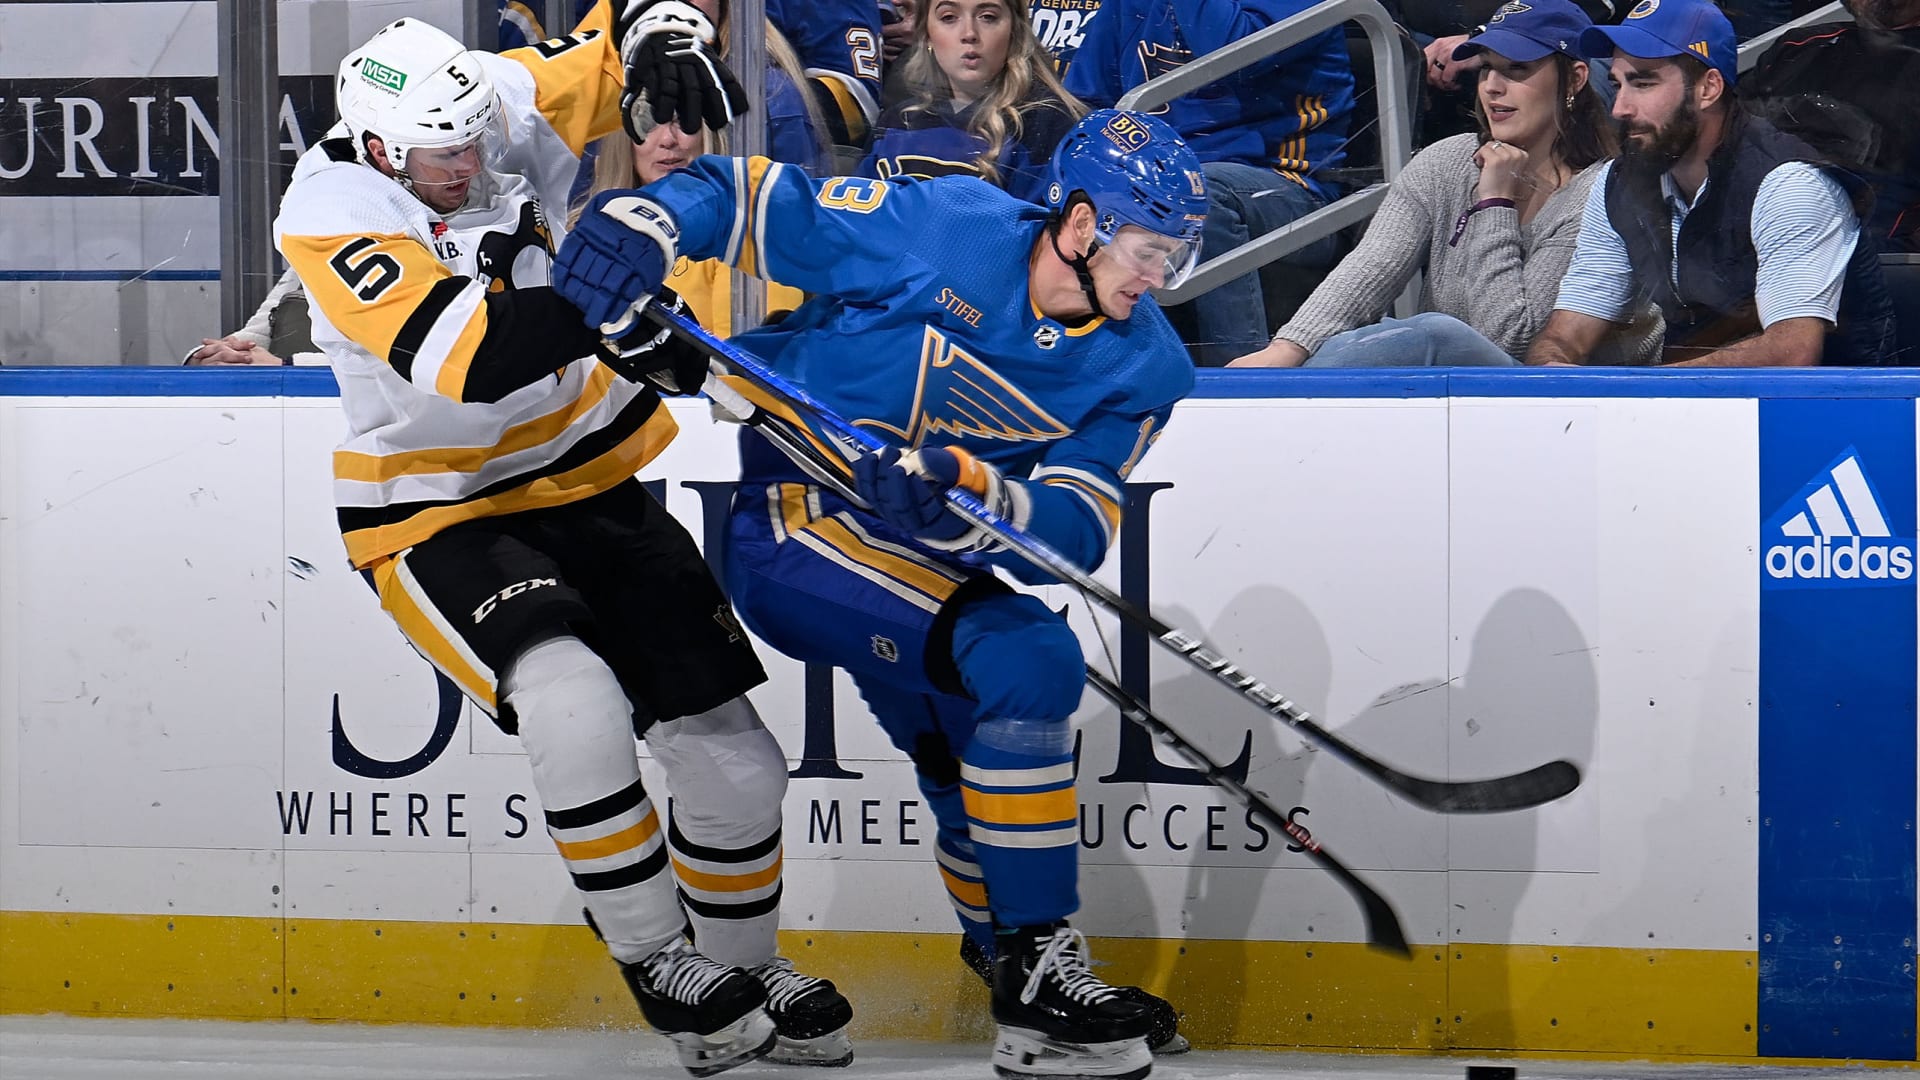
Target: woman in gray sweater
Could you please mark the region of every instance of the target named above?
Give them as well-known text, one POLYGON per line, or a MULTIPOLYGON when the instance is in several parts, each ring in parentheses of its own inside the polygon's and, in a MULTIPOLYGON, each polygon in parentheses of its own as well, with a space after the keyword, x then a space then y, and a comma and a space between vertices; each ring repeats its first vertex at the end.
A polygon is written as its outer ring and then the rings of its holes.
MULTIPOLYGON (((1479 132, 1441 140, 1418 153, 1396 177, 1358 247, 1340 263, 1266 348, 1234 361, 1231 366, 1393 366, 1443 364, 1512 365, 1548 319, 1574 250, 1588 189, 1618 144, 1603 101, 1590 83, 1589 67, 1574 51, 1589 18, 1570 0, 1512 0, 1496 12, 1484 30, 1459 47, 1456 58, 1482 54, 1476 108, 1479 132), (1420 314, 1406 320, 1383 317, 1417 269, 1426 269, 1420 314)), ((1594 363, 1650 363, 1657 356, 1662 324, 1650 308, 1612 334, 1594 363)))

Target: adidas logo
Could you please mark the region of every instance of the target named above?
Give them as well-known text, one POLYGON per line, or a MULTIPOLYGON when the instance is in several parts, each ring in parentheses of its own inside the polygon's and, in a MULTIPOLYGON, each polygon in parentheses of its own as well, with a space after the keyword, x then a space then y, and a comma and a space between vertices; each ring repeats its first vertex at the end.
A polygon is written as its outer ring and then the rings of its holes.
POLYGON ((1914 566, 1913 537, 1894 537, 1886 516, 1865 475, 1856 453, 1850 447, 1836 463, 1817 475, 1766 523, 1769 533, 1775 532, 1784 542, 1767 546, 1762 563, 1766 578, 1784 584, 1870 585, 1893 584, 1912 579, 1914 566))

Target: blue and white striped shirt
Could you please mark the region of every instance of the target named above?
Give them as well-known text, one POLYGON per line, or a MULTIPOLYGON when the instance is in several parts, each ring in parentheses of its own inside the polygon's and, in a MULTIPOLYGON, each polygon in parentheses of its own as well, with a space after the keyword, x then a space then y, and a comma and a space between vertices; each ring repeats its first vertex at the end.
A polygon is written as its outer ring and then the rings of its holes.
MULTIPOLYGON (((1773 169, 1760 182, 1751 212, 1750 227, 1758 263, 1755 292, 1759 319, 1763 328, 1785 319, 1810 316, 1835 323, 1844 274, 1859 239, 1859 220, 1844 189, 1816 167, 1803 162, 1788 162, 1773 169)), ((1559 289, 1555 307, 1618 323, 1629 322, 1636 286, 1626 246, 1608 218, 1605 195, 1610 161, 1593 183, 1586 202, 1574 257, 1559 289)), ((1690 203, 1668 174, 1662 176, 1662 191, 1670 209, 1675 250, 1684 218, 1706 193, 1705 183, 1690 203)), ((1677 260, 1671 272, 1677 284, 1677 260)))

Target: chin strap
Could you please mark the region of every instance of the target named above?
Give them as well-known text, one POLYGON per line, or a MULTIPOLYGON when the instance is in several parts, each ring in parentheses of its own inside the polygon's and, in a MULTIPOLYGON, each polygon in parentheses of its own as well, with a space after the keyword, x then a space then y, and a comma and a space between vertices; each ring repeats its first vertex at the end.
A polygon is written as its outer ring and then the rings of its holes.
POLYGON ((1094 317, 1108 318, 1099 301, 1089 266, 1090 258, 1098 252, 1101 245, 1097 239, 1091 242, 1087 251, 1075 257, 1067 257, 1058 246, 1059 226, 1047 229, 1050 243, 1056 256, 1075 271, 1080 286, 1091 307, 1094 317))

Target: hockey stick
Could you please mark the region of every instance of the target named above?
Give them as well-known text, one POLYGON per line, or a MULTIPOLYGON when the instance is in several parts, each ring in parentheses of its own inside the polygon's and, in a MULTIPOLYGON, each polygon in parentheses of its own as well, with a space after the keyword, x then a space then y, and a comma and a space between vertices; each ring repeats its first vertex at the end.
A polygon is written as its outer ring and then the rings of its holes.
MULTIPOLYGON (((1397 914, 1381 895, 1313 839, 1312 833, 1274 808, 1263 796, 1240 782, 1154 712, 1141 698, 1115 683, 1089 664, 1085 666, 1085 681, 1118 709, 1123 717, 1140 726, 1198 770, 1208 782, 1229 794, 1242 806, 1283 833, 1350 892, 1362 908, 1367 945, 1404 958, 1411 955, 1397 914)), ((712 379, 706 388, 722 407, 745 422, 805 470, 858 506, 865 504, 822 451, 777 422, 768 422, 764 411, 712 379)))
POLYGON ((1110 680, 1089 664, 1086 669, 1086 682, 1118 709, 1124 717, 1145 729, 1198 770, 1213 785, 1225 791, 1249 811, 1273 825, 1304 850, 1308 857, 1329 873, 1356 899, 1363 911, 1367 945, 1406 959, 1412 956, 1396 912, 1381 895, 1320 845, 1305 827, 1287 819, 1260 795, 1233 777, 1205 753, 1182 737, 1135 695, 1110 680))
MULTIPOLYGON (((946 493, 948 509, 977 525, 1009 549, 1058 580, 1075 587, 1122 619, 1144 630, 1155 641, 1301 733, 1304 737, 1422 808, 1444 813, 1482 813, 1522 809, 1546 803, 1572 792, 1581 782, 1580 770, 1569 761, 1555 760, 1514 775, 1473 781, 1443 781, 1413 775, 1389 766, 1330 732, 1282 694, 1243 671, 1196 636, 1164 622, 1094 579, 1040 540, 1011 525, 967 491, 956 487, 946 493)), ((645 316, 677 333, 811 422, 850 460, 885 447, 881 441, 847 422, 754 357, 714 337, 685 316, 648 303, 645 316)))

